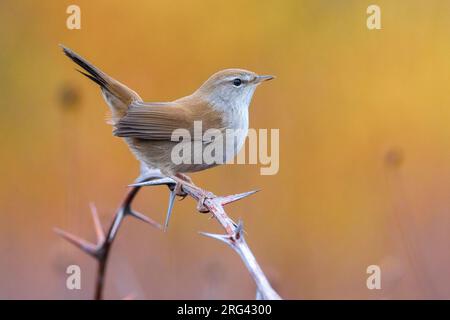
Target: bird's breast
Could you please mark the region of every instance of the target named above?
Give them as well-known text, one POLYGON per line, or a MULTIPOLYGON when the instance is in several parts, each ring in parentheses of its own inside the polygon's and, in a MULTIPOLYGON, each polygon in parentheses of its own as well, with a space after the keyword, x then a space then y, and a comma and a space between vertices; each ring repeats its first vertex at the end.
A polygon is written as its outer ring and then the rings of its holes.
POLYGON ((247 136, 249 124, 248 109, 246 108, 232 108, 228 114, 228 119, 227 128, 225 136, 226 146, 226 161, 231 160, 240 151, 244 144, 247 136))

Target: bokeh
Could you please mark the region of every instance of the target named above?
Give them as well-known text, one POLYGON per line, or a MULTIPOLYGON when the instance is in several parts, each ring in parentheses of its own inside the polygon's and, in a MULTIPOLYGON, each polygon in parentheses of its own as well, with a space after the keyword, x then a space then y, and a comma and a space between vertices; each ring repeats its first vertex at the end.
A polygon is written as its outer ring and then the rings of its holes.
MULTIPOLYGON (((257 89, 250 110, 251 128, 280 128, 280 170, 276 176, 260 176, 259 165, 223 166, 192 175, 195 183, 220 195, 258 189, 262 192, 228 207, 231 217, 245 221, 246 239, 279 295, 289 299, 383 299, 450 298, 450 232, 450 89, 450 1, 406 1, 298 1, 143 1, 131 0, 22 1, 4 0, 0 1, 0 299, 91 299, 94 291, 95 261, 55 235, 52 228, 59 227, 92 240, 95 236, 88 203, 95 202, 105 226, 109 223, 128 186, 137 176, 139 166, 122 141, 111 134, 111 127, 105 122, 106 108, 97 86, 75 72, 73 63, 63 56, 58 44, 66 45, 136 91, 147 101, 167 101, 189 94, 215 71, 235 66, 278 77, 257 89), (81 265, 82 290, 66 290, 66 267, 71 264, 81 265), (374 2, 381 7, 382 30, 366 29, 366 7, 374 2), (81 30, 66 29, 66 7, 73 3, 81 7, 81 30), (367 290, 368 265, 380 265, 382 272, 382 290, 367 290)), ((126 220, 112 249, 104 297, 115 300, 131 295, 138 299, 253 299, 256 288, 237 255, 223 244, 200 236, 197 231, 220 232, 216 223, 195 211, 195 203, 190 198, 176 203, 169 231, 164 233, 132 219, 126 220)), ((140 195, 135 207, 154 219, 163 222, 168 198, 167 188, 147 188, 140 195)))

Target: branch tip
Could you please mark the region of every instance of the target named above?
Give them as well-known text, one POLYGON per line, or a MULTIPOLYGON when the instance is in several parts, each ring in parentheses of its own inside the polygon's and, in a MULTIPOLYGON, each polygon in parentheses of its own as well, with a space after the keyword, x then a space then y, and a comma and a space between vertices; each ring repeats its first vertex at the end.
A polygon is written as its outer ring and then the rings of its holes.
POLYGON ((219 240, 229 245, 231 244, 230 240, 230 236, 228 235, 216 234, 204 232, 199 232, 201 235, 215 239, 219 240))
POLYGON ((251 191, 238 194, 230 195, 229 196, 219 197, 220 201, 222 205, 226 205, 230 203, 235 202, 244 198, 252 195, 260 191, 261 190, 253 190, 251 191))
POLYGON ((54 232, 61 237, 67 241, 80 249, 86 253, 98 259, 99 255, 99 246, 91 243, 79 237, 58 228, 54 228, 54 232))
POLYGON ((126 214, 131 216, 139 220, 151 225, 156 228, 158 229, 162 229, 161 225, 155 221, 151 219, 145 215, 141 213, 131 209, 130 209, 126 211, 126 214))

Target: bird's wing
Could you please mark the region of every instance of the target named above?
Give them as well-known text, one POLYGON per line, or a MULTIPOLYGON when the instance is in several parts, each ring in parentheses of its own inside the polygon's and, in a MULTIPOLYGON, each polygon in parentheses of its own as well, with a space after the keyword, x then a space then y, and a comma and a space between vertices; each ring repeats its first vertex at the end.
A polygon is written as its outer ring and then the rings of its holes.
POLYGON ((133 102, 130 106, 127 113, 115 126, 114 135, 121 137, 132 137, 150 140, 170 140, 174 131, 178 129, 185 129, 189 131, 192 141, 195 137, 194 130, 194 121, 201 121, 209 125, 202 125, 202 133, 206 130, 212 127, 220 129, 221 125, 220 121, 221 117, 210 112, 209 108, 205 107, 202 103, 193 104, 188 108, 176 101, 167 103, 151 103, 133 102))

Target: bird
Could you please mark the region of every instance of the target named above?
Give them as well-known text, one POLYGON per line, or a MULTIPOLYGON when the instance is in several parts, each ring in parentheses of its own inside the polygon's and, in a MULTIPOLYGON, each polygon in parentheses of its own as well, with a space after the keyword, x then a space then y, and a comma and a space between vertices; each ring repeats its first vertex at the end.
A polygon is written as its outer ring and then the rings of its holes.
MULTIPOLYGON (((185 174, 204 170, 222 164, 237 154, 244 144, 249 129, 249 107, 254 93, 259 84, 275 77, 271 75, 259 75, 254 72, 243 69, 234 68, 221 70, 212 75, 191 94, 173 101, 165 102, 146 102, 134 91, 101 70, 72 50, 60 44, 64 54, 83 70, 76 70, 91 80, 99 86, 103 97, 110 110, 111 116, 109 122, 113 127, 113 135, 124 139, 130 150, 140 162, 142 167, 150 169, 157 169, 164 175, 176 181, 175 193, 183 198, 182 184, 194 185, 191 178, 185 174), (195 131, 197 123, 201 123, 201 134, 213 129, 226 140, 226 130, 233 130, 237 133, 232 145, 220 161, 173 161, 173 150, 181 141, 174 140, 173 133, 181 129, 190 134, 182 143, 189 145, 194 152, 190 155, 188 160, 195 158, 196 146, 203 147, 208 145, 213 141, 196 136, 195 131)), ((167 226, 170 215, 166 219, 167 226)))

